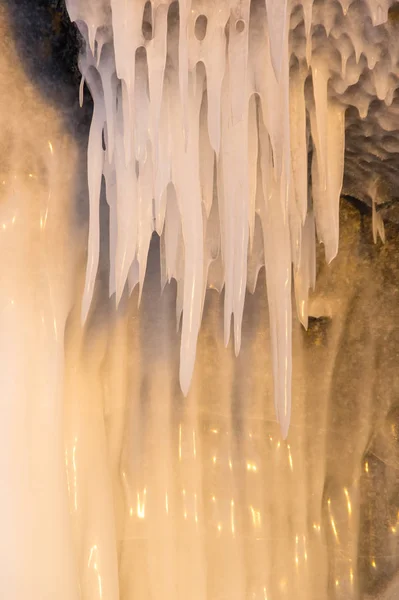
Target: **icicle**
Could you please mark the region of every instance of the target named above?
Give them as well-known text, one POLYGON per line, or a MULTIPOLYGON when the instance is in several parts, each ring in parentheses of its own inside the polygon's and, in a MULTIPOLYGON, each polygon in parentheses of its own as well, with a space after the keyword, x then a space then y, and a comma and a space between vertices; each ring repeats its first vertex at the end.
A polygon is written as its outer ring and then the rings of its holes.
POLYGON ((224 284, 224 271, 221 253, 221 240, 220 221, 218 199, 217 194, 215 193, 210 214, 206 225, 205 264, 205 270, 207 277, 206 283, 208 288, 217 290, 220 294, 224 284))
POLYGON ((340 0, 340 2, 344 16, 346 16, 348 12, 350 4, 351 4, 353 0, 340 0))
POLYGON ((380 100, 384 100, 388 94, 389 86, 390 82, 389 75, 391 71, 391 64, 390 58, 379 60, 375 66, 372 72, 377 98, 380 100))
POLYGON ((109 249, 110 255, 109 292, 109 298, 116 292, 115 260, 117 249, 117 198, 116 175, 115 164, 110 164, 105 159, 103 171, 106 185, 106 195, 110 213, 109 222, 109 249))
POLYGON ((377 0, 366 0, 371 14, 371 18, 373 26, 376 27, 385 23, 388 19, 388 4, 383 5, 382 3, 377 0))
MULTIPOLYGON (((291 247, 291 260, 294 270, 298 269, 300 261, 303 222, 296 201, 293 183, 291 183, 290 187, 289 208, 289 212, 288 216, 291 247)), ((291 178, 293 180, 293 174, 291 178)))
POLYGON ((153 187, 153 170, 152 151, 148 145, 147 158, 145 163, 139 166, 138 185, 138 247, 137 256, 139 264, 139 281, 140 285, 139 302, 140 302, 142 293, 147 264, 148 252, 152 234, 154 229, 153 203, 154 192, 153 187))
POLYGON ((233 105, 234 99, 230 96, 231 89, 229 77, 226 77, 222 95, 222 142, 219 167, 222 173, 223 187, 223 202, 221 206, 223 213, 224 237, 222 241, 224 249, 223 256, 225 269, 224 341, 227 346, 229 340, 231 315, 234 314, 235 351, 237 355, 240 348, 242 315, 245 295, 247 264, 247 256, 249 229, 248 224, 249 194, 248 151, 248 103, 246 107, 244 116, 239 122, 233 121, 233 105))
MULTIPOLYGON (((291 191, 292 179, 291 148, 290 106, 290 101, 289 97, 290 91, 289 83, 290 75, 290 66, 288 42, 288 33, 287 31, 285 42, 283 46, 283 59, 284 63, 281 70, 280 86, 280 94, 282 110, 282 116, 281 133, 283 142, 282 149, 282 160, 280 186, 280 194, 284 218, 287 219, 289 199, 291 191)), ((275 169, 275 176, 278 180, 281 171, 275 169)))
POLYGON ((95 46, 97 27, 93 24, 88 24, 88 33, 89 47, 94 58, 95 56, 95 46))
POLYGON ((345 82, 346 78, 346 72, 347 64, 349 57, 354 53, 354 48, 350 39, 345 33, 338 39, 337 43, 341 56, 341 77, 345 82))
POLYGON ((376 209, 377 204, 376 199, 381 187, 381 179, 377 176, 373 178, 370 189, 370 193, 372 204, 372 226, 373 240, 375 245, 378 239, 378 234, 381 240, 385 245, 385 232, 384 223, 380 213, 376 209))
POLYGON ((217 155, 219 154, 221 129, 221 91, 223 78, 225 73, 226 61, 226 46, 225 27, 229 14, 229 9, 227 1, 222 3, 214 4, 214 8, 210 14, 208 19, 206 35, 203 44, 203 59, 206 67, 207 83, 208 113, 208 125, 209 137, 211 145, 217 155))
POLYGON ((249 18, 250 4, 249 0, 241 0, 237 3, 230 0, 231 4, 231 13, 229 31, 228 57, 229 65, 229 79, 231 103, 231 111, 233 123, 242 120, 248 98, 247 86, 248 44, 249 18))
POLYGON ((96 54, 96 34, 101 26, 105 30, 108 24, 107 19, 107 0, 103 0, 94 2, 86 2, 79 0, 66 0, 67 7, 71 20, 76 22, 81 30, 84 23, 86 31, 83 34, 87 41, 93 60, 96 54))
POLYGON ((307 0, 303 3, 304 23, 305 27, 306 47, 305 54, 308 67, 310 67, 311 63, 312 47, 312 18, 313 0, 307 0))
MULTIPOLYGON (((100 234, 99 211, 101 183, 104 159, 104 153, 102 147, 102 139, 105 120, 105 109, 103 101, 102 92, 96 80, 91 75, 88 69, 86 77, 94 99, 94 107, 88 145, 88 180, 90 213, 88 247, 88 257, 84 293, 83 295, 81 316, 83 324, 85 322, 89 311, 93 295, 99 260, 100 242, 100 234)), ((87 69, 86 63, 83 59, 80 64, 83 71, 87 69)))
POLYGON ((145 0, 133 0, 127 4, 124 0, 111 0, 113 30, 118 33, 114 38, 115 59, 116 71, 118 77, 122 83, 122 98, 124 121, 125 125, 124 130, 124 142, 126 163, 130 162, 134 148, 135 100, 135 70, 136 62, 135 58, 137 49, 144 44, 144 40, 142 32, 142 17, 144 10, 145 0), (140 18, 136 17, 140 14, 140 18))
MULTIPOLYGON (((162 106, 167 47, 167 27, 168 5, 162 4, 153 11, 153 39, 146 44, 147 54, 150 106, 151 141, 154 152, 154 168, 156 181, 159 179, 163 164, 160 154, 160 146, 162 142, 159 138, 162 106)), ((164 189, 158 189, 155 183, 155 195, 156 209, 157 231, 160 232, 160 225, 159 202, 164 189)))
POLYGON ((383 220, 379 212, 376 211, 376 204, 374 200, 372 202, 372 222, 373 240, 376 245, 377 241, 377 236, 379 235, 382 242, 385 243, 385 230, 383 220))
MULTIPOLYGON (((263 28, 263 36, 258 38, 258 44, 252 48, 255 62, 254 70, 255 84, 255 89, 259 92, 265 125, 270 137, 272 147, 274 179, 280 182, 279 198, 282 204, 283 212, 286 219, 288 212, 289 186, 291 175, 290 121, 289 94, 289 62, 288 27, 281 44, 282 60, 280 67, 278 81, 275 76, 269 49, 267 42, 266 32, 263 28)), ((262 23, 258 27, 262 30, 262 23)), ((258 18, 261 22, 261 14, 258 18)))
POLYGON ((114 149, 115 127, 116 100, 117 96, 116 79, 114 75, 115 62, 115 58, 112 46, 107 45, 104 50, 98 69, 100 74, 103 88, 106 117, 107 141, 107 151, 110 163, 112 162, 114 149))
POLYGON ((235 231, 234 236, 235 240, 234 255, 234 298, 233 302, 235 354, 238 355, 241 347, 241 334, 247 278, 247 258, 249 234, 249 225, 248 221, 249 205, 249 183, 248 162, 245 160, 248 155, 248 105, 244 114, 244 118, 239 127, 241 131, 237 133, 238 146, 241 151, 236 153, 235 158, 236 162, 237 184, 235 190, 235 231))
POLYGON ((138 221, 137 209, 138 197, 136 173, 131 163, 126 165, 124 153, 123 138, 123 119, 121 110, 118 110, 116 117, 117 122, 116 129, 115 163, 116 173, 117 196, 116 207, 117 231, 116 251, 115 260, 115 275, 116 305, 118 305, 121 298, 131 264, 136 253, 138 221))
MULTIPOLYGON (((339 202, 343 179, 345 139, 345 112, 343 108, 332 101, 322 108, 322 112, 326 119, 324 135, 327 137, 324 146, 320 151, 320 146, 316 143, 316 150, 313 154, 312 169, 312 189, 318 237, 324 243, 326 259, 328 263, 336 256, 338 250, 339 232, 339 202), (320 167, 320 161, 324 162, 322 171, 320 167)), ((312 132, 317 128, 313 111, 311 111, 312 132)))
MULTIPOLYGON (((121 97, 120 102, 122 106, 124 124, 124 132, 123 136, 124 142, 124 152, 126 165, 130 162, 132 157, 133 137, 134 137, 132 124, 134 123, 133 116, 133 100, 129 100, 133 93, 134 95, 134 90, 129 78, 129 82, 127 83, 123 80, 121 80, 121 97)), ((131 62, 135 65, 135 61, 131 62)))
POLYGON ((288 28, 287 19, 289 19, 288 10, 287 8, 288 0, 266 0, 266 4, 270 45, 270 50, 273 67, 276 77, 279 81, 281 71, 282 63, 284 40, 287 34, 286 32, 288 28))
POLYGON ((149 117, 150 103, 148 95, 148 73, 146 52, 141 47, 136 54, 135 91, 135 116, 134 127, 135 159, 141 164, 146 161, 147 143, 149 138, 148 134, 149 128, 149 117))
MULTIPOLYGON (((187 394, 194 367, 197 340, 207 286, 225 290, 224 341, 228 344, 233 314, 235 353, 240 349, 242 319, 246 289, 254 291, 260 267, 265 263, 269 305, 276 411, 284 437, 288 431, 291 397, 291 270, 293 265, 298 316, 307 325, 307 294, 315 279, 315 226, 328 262, 337 254, 339 231, 339 201, 344 169, 345 112, 335 97, 346 94, 365 117, 374 93, 388 105, 394 102, 394 78, 388 79, 391 67, 381 51, 369 49, 380 33, 357 25, 362 16, 355 3, 344 19, 335 4, 327 14, 318 3, 307 0, 302 7, 306 45, 290 36, 291 7, 295 27, 302 27, 300 10, 286 0, 244 1, 179 0, 179 19, 171 0, 153 0, 151 4, 152 37, 142 32, 148 14, 145 0, 99 0, 95 2, 68 0, 68 8, 86 40, 80 60, 82 75, 78 99, 82 105, 85 81, 93 96, 95 104, 88 149, 90 216, 88 263, 82 313, 85 320, 92 298, 99 257, 99 201, 101 178, 104 174, 110 213, 110 294, 119 302, 127 281, 130 294, 138 283, 141 297, 151 237, 155 229, 161 237, 162 287, 174 277, 177 282, 176 318, 179 325, 182 316, 180 379, 183 392, 187 394), (313 217, 308 196, 308 113, 313 147, 312 170, 313 217), (375 69, 363 82, 364 94, 348 96, 367 66, 375 69), (332 32, 322 48, 316 28, 312 41, 312 22, 332 32), (313 97, 306 85, 310 65, 313 79, 313 97), (328 55, 330 44, 337 44, 341 57, 328 55)), ((373 204, 373 233, 383 235, 383 225, 373 204)), ((380 7, 388 8, 388 2, 379 1, 380 7)), ((372 18, 379 23, 381 11, 372 18)))
POLYGON ((262 181, 264 201, 261 218, 264 234, 264 246, 271 340, 273 361, 274 399, 276 412, 283 438, 287 436, 290 419, 291 407, 291 384, 292 362, 291 350, 292 342, 291 275, 291 261, 290 242, 288 222, 284 217, 279 195, 279 187, 274 181, 269 137, 263 123, 259 122, 259 131, 262 181))
POLYGON ((324 236, 326 247, 326 259, 328 263, 335 257, 338 251, 339 233, 339 206, 344 174, 345 136, 345 109, 337 104, 332 102, 329 108, 328 115, 328 174, 327 183, 328 189, 327 202, 331 209, 331 220, 330 224, 331 242, 328 241, 327 235, 324 236), (331 250, 327 251, 329 245, 331 250))
POLYGON ((170 109, 169 102, 169 84, 167 80, 164 83, 164 87, 161 110, 159 136, 158 143, 155 147, 154 168, 155 168, 154 179, 154 198, 155 210, 156 230, 159 235, 162 231, 166 207, 166 189, 168 184, 171 180, 171 161, 173 142, 173 133, 169 125, 169 113, 170 109))
POLYGON ((128 278, 128 282, 129 294, 130 296, 137 285, 138 285, 139 281, 139 265, 137 259, 135 258, 130 268, 128 278))
POLYGON ((185 138, 187 144, 187 138, 189 125, 188 114, 188 71, 188 22, 191 5, 191 0, 180 0, 179 5, 179 82, 181 102, 183 118, 183 127, 185 138))
POLYGON ((248 120, 248 158, 249 180, 249 227, 250 249, 251 251, 252 249, 255 231, 255 216, 256 200, 257 178, 258 152, 257 110, 257 108, 255 95, 252 95, 249 101, 248 120))
POLYGON ((301 249, 299 266, 295 273, 295 295, 298 318, 306 330, 308 326, 308 292, 310 288, 314 289, 316 277, 316 251, 315 226, 313 212, 309 212, 306 217, 302 232, 301 249))
POLYGON ((208 106, 206 93, 205 93, 201 108, 200 119, 200 141, 200 176, 202 197, 202 201, 205 209, 206 217, 208 218, 211 210, 213 198, 214 184, 215 155, 210 143, 207 125, 207 116, 208 106))
POLYGON ((256 213, 255 220, 254 233, 252 245, 252 250, 249 256, 248 263, 247 289, 251 294, 255 293, 259 271, 264 265, 264 254, 262 224, 259 215, 256 213))
POLYGON ((313 140, 317 151, 319 174, 321 188, 324 192, 327 184, 326 179, 327 162, 328 160, 327 153, 327 147, 328 141, 327 134, 328 120, 327 116, 328 112, 328 82, 329 76, 328 69, 328 65, 322 57, 317 57, 312 64, 312 71, 314 95, 316 122, 316 129, 312 128, 313 140))
POLYGON ((81 109, 83 107, 84 93, 84 89, 85 79, 83 75, 82 75, 80 84, 79 89, 79 105, 81 109))
POLYGON ((176 193, 173 185, 169 185, 167 193, 167 206, 165 218, 165 225, 163 235, 165 246, 166 275, 169 283, 173 277, 178 281, 179 274, 178 267, 178 257, 184 249, 182 237, 181 224, 180 215, 176 197, 176 193))
POLYGON ((175 150, 172 166, 172 176, 175 187, 181 219, 185 252, 184 257, 184 291, 179 292, 183 298, 183 314, 180 359, 180 384, 184 395, 188 393, 194 367, 197 340, 200 324, 203 283, 203 232, 199 162, 199 117, 204 84, 203 73, 196 76, 197 85, 196 90, 191 89, 188 105, 190 120, 190 128, 186 133, 183 126, 181 105, 176 94, 171 98, 172 118, 171 123, 175 136, 174 140, 175 150))
POLYGON ((206 229, 204 239, 204 292, 206 291, 206 287, 218 289, 220 291, 224 283, 216 283, 217 276, 218 275, 217 263, 221 264, 220 257, 220 233, 219 218, 217 196, 215 196, 209 216, 206 222, 206 229), (216 275, 215 279, 212 279, 211 273, 216 275))
POLYGON ((183 308, 184 302, 184 264, 183 268, 179 270, 180 274, 177 281, 176 307, 176 332, 179 332, 182 319, 183 308))
POLYGON ((293 175, 293 180, 297 205, 303 222, 305 221, 308 203, 308 154, 306 124, 306 115, 305 94, 304 87, 306 75, 306 71, 298 69, 292 70, 290 80, 290 113, 291 141, 291 155, 293 175))
POLYGON ((88 260, 84 293, 82 305, 82 321, 85 322, 88 314, 94 290, 95 280, 98 268, 100 239, 99 214, 99 207, 102 171, 104 154, 102 148, 102 134, 104 122, 104 112, 98 101, 94 109, 92 122, 90 130, 88 150, 88 176, 90 208, 89 241, 88 239, 88 260))

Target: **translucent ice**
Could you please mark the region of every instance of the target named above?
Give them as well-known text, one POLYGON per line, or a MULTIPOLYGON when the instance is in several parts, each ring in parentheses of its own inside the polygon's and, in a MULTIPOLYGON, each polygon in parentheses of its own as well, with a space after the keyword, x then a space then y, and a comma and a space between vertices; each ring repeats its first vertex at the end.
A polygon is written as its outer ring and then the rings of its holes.
MULTIPOLYGON (((89 252, 82 316, 86 317, 93 294, 99 254, 98 205, 103 174, 110 212, 110 291, 119 303, 126 287, 143 286, 151 237, 155 231, 161 238, 162 286, 173 277, 177 282, 176 314, 179 324, 182 313, 180 383, 187 394, 195 365, 196 347, 207 285, 224 291, 224 340, 227 345, 233 318, 235 353, 239 353, 246 289, 254 290, 259 270, 265 262, 272 336, 275 407, 285 436, 290 420, 291 369, 291 286, 295 292, 298 316, 307 327, 307 293, 315 282, 315 237, 323 244, 328 263, 338 254, 340 196, 344 170, 346 109, 351 104, 365 120, 375 98, 394 109, 397 74, 393 74, 399 55, 398 38, 385 32, 394 26, 389 10, 391 1, 325 3, 293 0, 211 0, 154 0, 151 4, 141 0, 69 1, 68 6, 86 41, 80 62, 83 77, 93 95, 95 106, 88 150, 90 202, 89 252)), ((374 232, 383 232, 378 211, 373 209, 374 232)), ((380 122, 389 127, 381 111, 380 122)))

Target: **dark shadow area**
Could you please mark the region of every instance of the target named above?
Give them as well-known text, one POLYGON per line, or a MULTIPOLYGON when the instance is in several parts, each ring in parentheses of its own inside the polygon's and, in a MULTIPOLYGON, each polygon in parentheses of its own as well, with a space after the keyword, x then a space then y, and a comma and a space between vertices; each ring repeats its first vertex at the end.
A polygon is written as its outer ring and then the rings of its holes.
POLYGON ((77 27, 69 19, 64 0, 2 0, 8 16, 10 32, 14 40, 19 57, 28 77, 36 86, 43 97, 65 115, 66 126, 76 134, 87 134, 90 123, 92 110, 92 98, 85 87, 84 108, 80 110, 79 103, 79 93, 80 75, 78 65, 78 58, 80 46, 83 42, 77 27))

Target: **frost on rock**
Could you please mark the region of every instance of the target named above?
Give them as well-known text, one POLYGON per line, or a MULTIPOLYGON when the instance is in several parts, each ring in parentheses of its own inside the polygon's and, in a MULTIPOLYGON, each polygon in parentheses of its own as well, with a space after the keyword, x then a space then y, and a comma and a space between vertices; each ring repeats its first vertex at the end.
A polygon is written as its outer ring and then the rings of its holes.
MULTIPOLYGON (((87 318, 93 294, 100 251, 99 198, 103 175, 110 212, 110 294, 119 302, 127 283, 130 294, 137 284, 142 288, 151 236, 155 230, 161 237, 162 286, 173 277, 177 282, 177 320, 182 315, 180 381, 183 392, 188 393, 192 376, 206 287, 224 288, 225 308, 224 339, 228 345, 232 322, 235 351, 239 353, 246 288, 253 293, 260 267, 265 266, 270 319, 276 413, 284 436, 288 433, 291 405, 291 282, 293 278, 298 317, 306 328, 308 318, 307 291, 315 285, 315 239, 324 244, 327 262, 338 252, 340 196, 344 171, 346 107, 355 106, 364 119, 374 97, 390 106, 393 101, 397 75, 391 73, 398 62, 396 36, 384 36, 383 29, 393 26, 389 21, 390 0, 312 2, 308 0, 156 0, 67 0, 68 11, 86 40, 80 60, 82 76, 93 96, 94 110, 88 148, 90 220, 86 282, 81 319, 87 318)), ((384 234, 373 196, 373 235, 384 234)))

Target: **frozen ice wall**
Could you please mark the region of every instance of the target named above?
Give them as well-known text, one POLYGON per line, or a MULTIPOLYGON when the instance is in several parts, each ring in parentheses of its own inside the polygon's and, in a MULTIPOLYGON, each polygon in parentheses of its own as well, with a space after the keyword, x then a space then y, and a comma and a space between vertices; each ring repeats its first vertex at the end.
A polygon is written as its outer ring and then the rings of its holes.
POLYGON ((46 59, 53 54, 33 9, 46 4, 8 1, 0 6, 0 196, 0 290, 1 530, 0 595, 7 600, 156 600, 329 600, 392 599, 398 596, 399 541, 397 380, 399 253, 397 226, 386 219, 394 215, 398 144, 395 13, 387 4, 317 2, 303 6, 252 2, 245 13, 224 2, 185 5, 118 3, 111 8, 92 2, 68 5, 90 43, 82 48, 81 68, 95 101, 90 140, 72 105, 79 96, 61 75, 45 81, 46 59), (362 199, 360 210, 338 199, 342 182, 344 126, 346 141, 344 193, 362 199), (292 262, 299 317, 290 314, 292 262), (225 347, 232 313, 236 343, 225 347), (307 304, 307 292, 317 273, 316 289, 307 304), (293 407, 290 430, 287 435, 291 386, 293 407), (182 334, 176 331, 176 320, 183 314, 182 334), (87 238, 90 256, 85 284, 87 238), (277 24, 268 40, 271 16, 277 24), (293 352, 292 385, 288 379, 293 352))
POLYGON ((0 7, 0 213, 0 251, 2 263, 0 281, 0 354, 2 366, 0 376, 0 434, 2 447, 0 455, 1 519, 0 566, 1 596, 10 600, 59 598, 65 600, 77 597, 79 587, 71 531, 65 471, 65 456, 63 438, 63 408, 64 336, 66 321, 74 301, 74 267, 77 260, 71 225, 73 220, 76 191, 77 146, 65 129, 61 114, 43 100, 35 82, 28 77, 18 53, 6 8, 3 3, 0 7))

